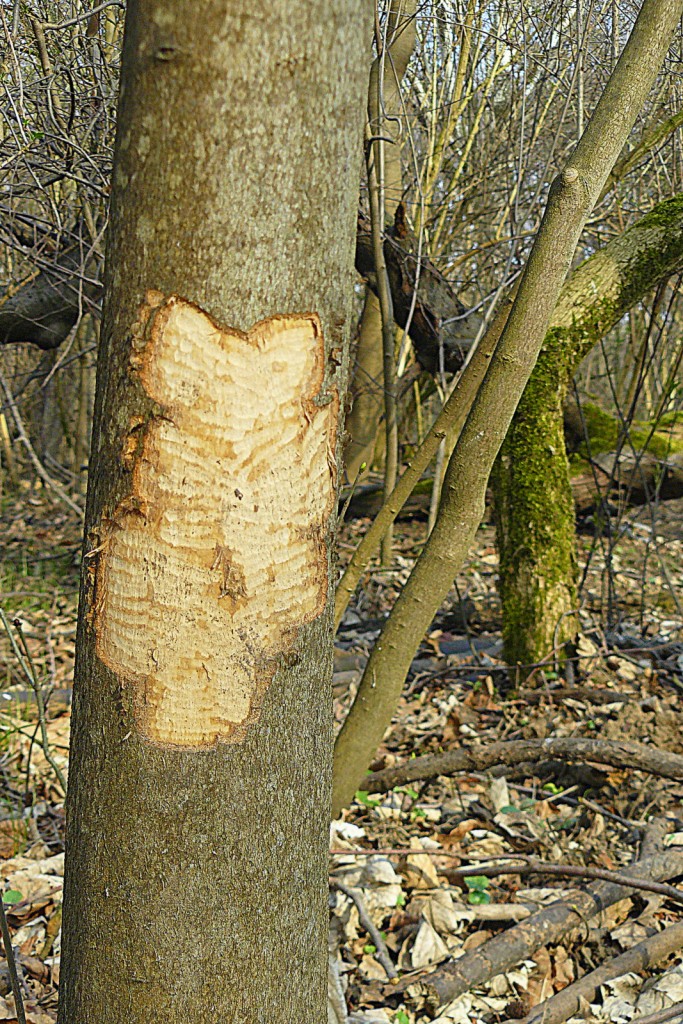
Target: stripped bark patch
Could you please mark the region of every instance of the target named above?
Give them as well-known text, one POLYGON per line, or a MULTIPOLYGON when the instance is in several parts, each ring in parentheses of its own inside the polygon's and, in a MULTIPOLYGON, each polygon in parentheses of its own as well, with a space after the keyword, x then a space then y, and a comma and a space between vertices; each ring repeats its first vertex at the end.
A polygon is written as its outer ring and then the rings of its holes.
POLYGON ((324 609, 329 585, 325 536, 335 497, 334 457, 338 412, 337 394, 325 405, 315 403, 323 385, 324 348, 320 322, 315 314, 276 316, 255 325, 247 334, 217 325, 207 314, 187 301, 150 291, 132 331, 131 368, 152 404, 153 414, 143 423, 135 416, 121 450, 122 461, 132 472, 132 491, 102 523, 94 618, 97 655, 130 686, 136 723, 141 735, 160 745, 202 749, 223 741, 240 741, 259 715, 262 699, 282 655, 291 651, 299 627, 317 617, 324 609))

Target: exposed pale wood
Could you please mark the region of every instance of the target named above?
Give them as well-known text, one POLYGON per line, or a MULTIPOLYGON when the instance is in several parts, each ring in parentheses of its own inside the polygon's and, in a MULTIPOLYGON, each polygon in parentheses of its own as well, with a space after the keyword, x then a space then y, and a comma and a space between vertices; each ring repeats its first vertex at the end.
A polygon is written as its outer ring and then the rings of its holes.
POLYGON ((318 315, 273 317, 256 325, 247 333, 223 327, 185 300, 150 293, 132 329, 131 370, 155 408, 145 423, 133 416, 121 456, 131 473, 132 488, 104 523, 96 563, 95 626, 97 655, 114 673, 133 684, 133 709, 142 734, 158 744, 199 749, 213 746, 219 740, 240 741, 260 714, 262 701, 281 657, 290 653, 299 627, 315 619, 325 609, 328 588, 326 539, 336 494, 336 439, 339 402, 336 388, 324 405, 316 404, 323 386, 325 354, 318 315))

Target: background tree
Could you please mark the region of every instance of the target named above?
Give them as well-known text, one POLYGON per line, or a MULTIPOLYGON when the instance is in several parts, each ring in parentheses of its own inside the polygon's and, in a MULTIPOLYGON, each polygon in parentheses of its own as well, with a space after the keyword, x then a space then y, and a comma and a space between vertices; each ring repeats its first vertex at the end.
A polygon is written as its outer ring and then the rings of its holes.
POLYGON ((560 296, 542 352, 514 417, 492 477, 495 499, 506 659, 512 664, 534 664, 553 651, 561 656, 564 643, 575 640, 578 630, 578 605, 574 502, 565 447, 564 408, 571 379, 584 356, 655 286, 683 268, 682 196, 662 203, 575 270, 560 296))
POLYGON ((361 131, 371 15, 365 4, 274 3, 246 13, 217 2, 203 5, 134 0, 127 10, 94 451, 86 528, 86 579, 81 603, 69 797, 60 1019, 66 1022, 177 1021, 321 1021, 326 1013, 326 860, 329 814, 331 632, 327 605, 329 525, 335 497, 337 416, 348 336, 361 131))
MULTIPOLYGON (((403 193, 400 140, 402 120, 402 101, 401 86, 415 43, 415 0, 394 0, 382 31, 377 34, 377 55, 371 67, 369 79, 367 137, 368 168, 373 178, 375 199, 375 232, 383 236, 387 223, 391 223, 403 193)), ((383 315, 378 296, 368 287, 359 326, 351 393, 352 403, 347 421, 348 440, 345 453, 345 468, 350 481, 357 478, 364 462, 367 466, 372 462, 379 424, 385 414, 385 423, 389 422, 389 490, 395 481, 397 459, 394 352, 393 348, 394 326, 385 309, 387 344, 383 340, 383 315), (384 387, 384 367, 385 357, 391 380, 388 389, 384 387), (389 418, 386 417, 385 392, 389 399, 389 418)))
POLYGON ((548 204, 510 315, 449 463, 446 479, 447 495, 443 498, 436 525, 395 605, 368 660, 353 706, 336 741, 333 808, 338 811, 353 795, 389 723, 416 648, 462 564, 483 514, 486 486, 494 462, 542 346, 557 299, 586 222, 661 66, 683 6, 666 0, 645 0, 628 42, 583 133, 563 172, 553 183, 548 204))
MULTIPOLYGON (((529 8, 530 16, 505 8, 496 11, 495 33, 476 4, 439 3, 418 19, 418 45, 408 76, 412 92, 406 92, 404 179, 418 239, 413 248, 426 253, 475 305, 493 296, 485 319, 494 315, 501 295, 517 273, 537 221, 547 171, 572 146, 619 51, 634 12, 611 5, 607 21, 580 9, 529 8)), ((514 423, 515 454, 506 460, 507 477, 500 467, 493 480, 497 495, 503 612, 510 661, 534 664, 575 633, 577 608, 572 490, 564 445, 561 402, 554 396, 550 415, 545 397, 534 414, 527 400, 514 423), (521 487, 525 462, 539 466, 521 487)), ((626 148, 609 177, 577 249, 576 262, 617 238, 638 214, 675 191, 680 184, 679 115, 668 116, 678 103, 678 82, 665 67, 639 118, 639 137, 626 148)), ((613 324, 603 343, 605 358, 590 374, 591 390, 608 408, 621 399, 620 421, 627 425, 644 393, 653 394, 652 411, 672 413, 676 407, 676 380, 680 365, 678 340, 669 349, 660 342, 649 354, 636 321, 656 280, 648 271, 639 290, 628 285, 632 345, 627 345, 617 317, 600 321, 613 324)), ((676 285, 661 294, 658 303, 677 339, 676 285)), ((543 358, 545 384, 558 375, 569 385, 562 354, 543 358)), ((434 414, 433 383, 424 375, 417 384, 428 415, 434 414)), ((422 433, 412 420, 403 439, 413 444, 422 433)), ((644 268, 649 248, 645 243, 637 259, 644 268)), ((583 356, 600 341, 594 331, 592 347, 584 339, 583 356)), ((453 386, 436 381, 444 399, 453 386)), ((608 601, 607 619, 613 622, 613 601, 608 601)), ((658 268, 666 275, 668 258, 658 268)))
MULTIPOLYGON (((574 142, 614 62, 633 11, 612 4, 607 18, 593 18, 588 8, 555 9, 546 4, 524 11, 499 10, 495 36, 487 43, 476 5, 454 8, 453 29, 446 17, 421 22, 428 44, 417 47, 423 62, 414 79, 420 114, 418 125, 427 125, 424 149, 440 153, 442 174, 434 180, 442 201, 427 224, 428 252, 451 278, 472 268, 462 282, 474 301, 493 293, 489 317, 501 292, 501 280, 516 272, 537 218, 544 174, 574 142), (456 118, 451 145, 433 145, 431 137, 443 138, 433 126, 449 124, 446 112, 434 116, 449 80, 448 69, 455 53, 472 64, 468 78, 473 96, 488 96, 488 102, 472 103, 461 127, 456 118), (471 44, 456 37, 469 29, 480 42, 471 44), (441 73, 429 74, 433 64, 441 73)), ((566 345, 545 353, 514 421, 505 459, 492 479, 496 496, 506 654, 512 663, 535 664, 576 633, 577 586, 571 484, 564 445, 561 400, 546 393, 557 374, 565 393, 581 359, 565 369, 566 345)), ((639 116, 639 131, 611 172, 580 242, 574 261, 590 256, 601 246, 616 239, 636 216, 680 188, 679 113, 678 81, 666 68, 639 116)), ((653 368, 660 355, 646 358, 637 341, 631 356, 615 318, 605 343, 606 362, 591 376, 591 391, 610 408, 618 398, 621 380, 641 381, 638 395, 651 386, 662 403, 659 412, 675 410, 676 344, 661 374, 653 368)), ((628 288, 632 322, 656 282, 651 273, 644 273, 645 288, 628 288)), ((661 296, 660 305, 675 321, 676 286, 661 296)), ((636 410, 623 390, 621 420, 627 422, 636 410)), ((415 205, 423 209, 422 176, 416 185, 415 205)), ((592 346, 583 341, 582 358, 600 342, 595 333, 592 346)), ((648 258, 643 251, 639 262, 643 270, 648 258)))

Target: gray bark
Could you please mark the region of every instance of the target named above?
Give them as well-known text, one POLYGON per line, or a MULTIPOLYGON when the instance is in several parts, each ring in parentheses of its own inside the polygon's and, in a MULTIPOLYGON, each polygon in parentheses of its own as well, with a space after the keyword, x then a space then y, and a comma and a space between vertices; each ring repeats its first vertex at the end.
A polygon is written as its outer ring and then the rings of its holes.
MULTIPOLYGON (((221 396, 221 358, 196 394, 183 397, 185 366, 194 371, 216 346, 262 349, 239 333, 268 317, 296 317, 307 329, 320 322, 327 356, 320 395, 301 405, 309 426, 328 412, 335 379, 346 373, 362 122, 372 11, 362 0, 276 0, 255 7, 209 0, 199 8, 188 0, 131 0, 127 15, 107 262, 106 296, 96 408, 72 728, 60 1016, 61 1024, 211 1024, 320 1024, 326 1016, 327 859, 331 749, 330 679, 332 644, 329 610, 292 620, 279 646, 256 659, 259 690, 239 728, 210 730, 197 714, 207 687, 199 677, 190 696, 184 676, 156 685, 153 664, 165 662, 168 630, 156 596, 168 567, 148 557, 144 546, 165 484, 198 473, 205 485, 175 507, 171 538, 214 527, 201 517, 194 527, 189 512, 210 500, 232 502, 232 525, 242 524, 228 443, 219 454, 215 429, 169 454, 179 415, 169 398, 153 399, 160 372, 173 373, 175 362, 154 355, 154 344, 167 342, 162 316, 179 310, 190 325, 177 352, 179 407, 187 417, 199 408, 207 417, 221 396), (172 682, 189 698, 184 716, 154 717, 172 682), (148 593, 148 605, 124 601, 117 623, 111 597, 137 587, 148 593), (132 529, 141 531, 139 553, 120 546, 132 529), (146 677, 124 665, 149 656, 152 669, 146 677), (198 724, 199 734, 184 742, 184 719, 198 724), (128 618, 129 650, 115 639, 128 618)), ((231 571, 252 552, 221 551, 226 636, 235 648, 234 617, 255 600, 282 600, 277 573, 255 593, 231 571)), ((230 415, 258 411, 258 392, 271 393, 245 371, 230 415)), ((204 652, 206 623, 198 617, 182 656, 220 658, 222 642, 204 652)), ((248 636, 218 684, 229 693, 252 654, 248 636)), ((285 331, 277 372, 286 375, 300 343, 285 331)), ((322 521, 301 541, 328 563, 322 521)), ((167 611, 175 623, 196 611, 188 597, 167 611)), ((306 498, 283 477, 282 508, 306 498)), ((270 451, 264 448, 264 467, 254 485, 267 486, 270 451)), ((165 546, 167 561, 188 557, 185 549, 165 546)), ((260 425, 278 438, 278 418, 260 425)), ((321 603, 330 573, 322 571, 321 603)))
MULTIPOLYGON (((474 314, 469 314, 450 283, 427 258, 423 258, 419 270, 415 252, 416 247, 405 225, 403 207, 399 205, 394 228, 385 232, 384 254, 391 291, 395 323, 403 329, 410 322, 410 336, 417 360, 422 368, 433 375, 439 373, 440 349, 444 350, 444 369, 451 374, 462 367, 467 352, 478 332, 482 320, 474 314), (417 280, 417 297, 413 301, 417 280)), ((359 217, 356 245, 356 268, 366 279, 373 293, 377 294, 377 284, 370 229, 367 219, 359 217)))
POLYGON ((61 345, 82 314, 93 309, 100 297, 101 288, 97 279, 97 266, 94 260, 87 260, 84 275, 83 270, 86 254, 80 245, 72 245, 58 253, 52 261, 44 265, 17 287, 9 290, 0 300, 0 344, 19 343, 33 344, 43 350, 53 350, 61 345))

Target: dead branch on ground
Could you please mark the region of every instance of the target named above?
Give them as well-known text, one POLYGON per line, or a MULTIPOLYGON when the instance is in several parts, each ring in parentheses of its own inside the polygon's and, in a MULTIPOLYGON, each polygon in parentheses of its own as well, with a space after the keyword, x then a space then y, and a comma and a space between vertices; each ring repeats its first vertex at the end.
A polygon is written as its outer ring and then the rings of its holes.
POLYGON ((424 756, 396 766, 372 773, 365 778, 363 788, 369 793, 385 792, 410 782, 428 780, 461 772, 485 771, 497 765, 515 765, 525 761, 536 761, 552 757, 569 760, 591 761, 623 769, 642 770, 654 775, 683 782, 683 756, 653 747, 635 743, 577 738, 558 738, 560 739, 522 740, 496 743, 480 748, 458 748, 442 754, 424 756))

